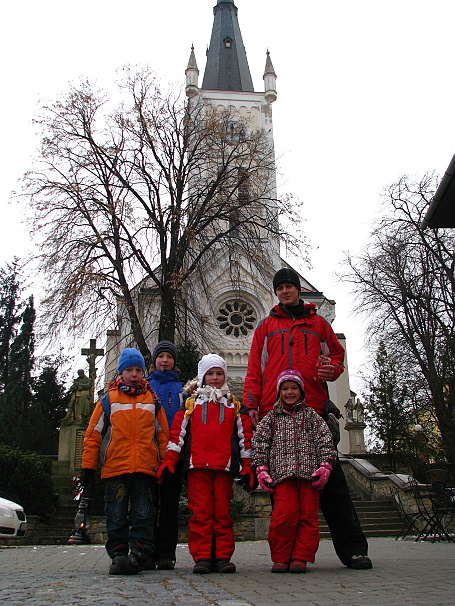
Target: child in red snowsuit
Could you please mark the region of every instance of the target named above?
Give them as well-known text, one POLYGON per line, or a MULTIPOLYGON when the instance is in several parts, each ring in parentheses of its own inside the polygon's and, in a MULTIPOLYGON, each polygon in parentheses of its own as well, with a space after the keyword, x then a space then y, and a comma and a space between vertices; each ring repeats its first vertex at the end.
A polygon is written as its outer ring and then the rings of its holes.
POLYGON ((171 437, 167 447, 166 459, 158 471, 159 481, 166 481, 166 473, 173 473, 177 461, 184 455, 187 470, 188 504, 190 511, 188 546, 195 563, 193 573, 204 574, 214 571, 225 573, 235 572, 236 566, 230 560, 235 548, 233 525, 230 509, 233 481, 239 473, 249 491, 256 479, 250 465, 250 455, 252 427, 248 413, 230 393, 226 384, 227 368, 225 360, 216 354, 209 354, 202 357, 198 366, 198 387, 193 395, 186 400, 184 408, 177 412, 171 428, 171 437))
POLYGON ((273 493, 273 506, 268 537, 273 563, 272 572, 288 572, 301 573, 306 571, 306 561, 314 562, 319 543, 318 509, 319 503, 319 492, 327 482, 336 457, 331 435, 326 423, 312 408, 306 406, 304 400, 304 384, 302 375, 296 370, 288 369, 279 373, 277 384, 278 400, 273 409, 259 422, 252 441, 252 463, 256 470, 259 485, 267 492, 273 493))

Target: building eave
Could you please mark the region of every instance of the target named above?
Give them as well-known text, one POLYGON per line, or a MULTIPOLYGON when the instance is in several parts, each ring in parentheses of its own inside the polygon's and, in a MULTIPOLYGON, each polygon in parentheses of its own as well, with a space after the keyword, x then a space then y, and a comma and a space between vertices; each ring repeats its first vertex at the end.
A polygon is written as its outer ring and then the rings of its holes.
POLYGON ((423 230, 427 227, 434 228, 451 228, 455 227, 455 153, 439 185, 425 216, 421 224, 423 230))

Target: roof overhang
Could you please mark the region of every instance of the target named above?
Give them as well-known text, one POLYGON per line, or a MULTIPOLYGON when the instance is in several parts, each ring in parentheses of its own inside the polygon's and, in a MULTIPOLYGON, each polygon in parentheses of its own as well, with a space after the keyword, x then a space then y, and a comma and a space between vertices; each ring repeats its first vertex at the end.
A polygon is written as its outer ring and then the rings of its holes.
POLYGON ((441 181, 423 220, 421 225, 424 230, 426 227, 437 228, 455 227, 455 155, 454 155, 441 181))

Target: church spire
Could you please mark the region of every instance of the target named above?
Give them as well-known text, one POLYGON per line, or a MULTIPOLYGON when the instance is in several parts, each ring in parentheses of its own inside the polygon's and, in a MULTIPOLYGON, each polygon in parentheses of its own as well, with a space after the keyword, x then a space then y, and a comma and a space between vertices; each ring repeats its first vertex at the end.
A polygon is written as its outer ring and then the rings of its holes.
POLYGON ((237 17, 238 10, 233 0, 218 0, 213 10, 214 14, 214 20, 210 44, 207 54, 207 61, 201 89, 209 90, 240 91, 255 92, 248 64, 237 17))
POLYGON ((264 81, 265 97, 268 103, 274 102, 277 98, 276 87, 276 82, 277 78, 270 56, 269 50, 267 48, 266 59, 266 63, 263 77, 264 81))
POLYGON ((189 97, 195 97, 198 93, 198 80, 199 72, 194 51, 194 46, 192 46, 189 60, 187 68, 185 72, 186 78, 186 95, 189 97))

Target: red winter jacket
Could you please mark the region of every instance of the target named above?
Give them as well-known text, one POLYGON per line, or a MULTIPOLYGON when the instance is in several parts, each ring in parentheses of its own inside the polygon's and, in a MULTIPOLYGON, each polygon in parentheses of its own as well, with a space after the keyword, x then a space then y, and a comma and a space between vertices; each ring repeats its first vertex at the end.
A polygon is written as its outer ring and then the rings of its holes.
POLYGON ((186 467, 204 469, 230 471, 236 475, 239 471, 239 464, 249 464, 251 455, 252 426, 250 418, 245 409, 240 409, 240 404, 233 396, 223 397, 217 402, 204 400, 201 396, 194 398, 188 398, 185 403, 186 409, 182 409, 177 412, 171 427, 171 436, 166 451, 176 453, 180 456, 185 456, 186 462, 186 467))
POLYGON ((272 409, 277 399, 276 385, 278 374, 286 368, 293 368, 300 371, 304 379, 306 404, 314 409, 321 415, 324 411, 324 406, 328 396, 325 382, 314 379, 318 357, 321 353, 330 357, 335 368, 332 380, 336 380, 344 370, 344 350, 329 323, 322 317, 318 315, 314 304, 305 304, 305 315, 294 319, 288 315, 280 305, 274 306, 269 314, 255 330, 249 355, 248 368, 244 384, 244 405, 249 409, 257 409, 261 418, 272 409))

